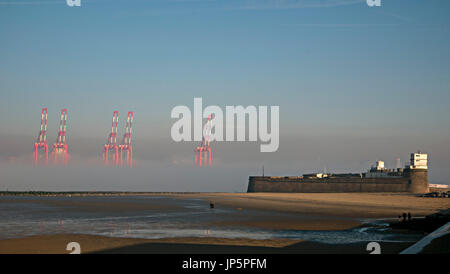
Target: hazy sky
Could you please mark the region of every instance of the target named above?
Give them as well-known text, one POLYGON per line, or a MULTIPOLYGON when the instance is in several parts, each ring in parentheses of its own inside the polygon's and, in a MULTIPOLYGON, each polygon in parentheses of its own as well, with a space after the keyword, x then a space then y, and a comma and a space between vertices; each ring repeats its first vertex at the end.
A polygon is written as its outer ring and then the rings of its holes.
POLYGON ((243 191, 249 176, 260 172, 263 164, 268 175, 294 175, 326 169, 330 172, 362 172, 377 160, 385 160, 389 167, 395 167, 397 157, 406 163, 410 153, 420 149, 430 154, 430 180, 435 183, 450 183, 450 2, 446 0, 382 0, 382 7, 368 7, 365 1, 349 0, 81 0, 82 7, 68 7, 64 0, 0 0, 0 189, 191 191, 243 191), (194 169, 192 161, 195 143, 174 143, 170 137, 170 129, 174 121, 169 114, 175 105, 186 105, 193 109, 193 97, 202 97, 204 105, 280 105, 280 149, 273 153, 260 153, 258 143, 214 143, 214 168, 194 169), (33 167, 31 163, 32 146, 39 133, 41 107, 49 108, 48 141, 55 142, 60 108, 68 108, 68 143, 70 147, 70 162, 67 168, 33 167), (132 110, 135 114, 134 149, 135 169, 120 169, 101 167, 101 150, 110 130, 112 111, 120 111, 119 136, 123 136, 126 112, 132 110))

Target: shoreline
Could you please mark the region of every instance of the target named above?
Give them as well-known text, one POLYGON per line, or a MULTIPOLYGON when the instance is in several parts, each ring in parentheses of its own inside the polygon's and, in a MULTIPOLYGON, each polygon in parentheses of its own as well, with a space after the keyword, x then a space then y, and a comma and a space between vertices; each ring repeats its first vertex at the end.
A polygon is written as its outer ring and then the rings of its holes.
POLYGON ((213 201, 218 205, 239 209, 259 209, 282 212, 302 213, 309 215, 318 215, 357 218, 395 218, 404 211, 415 211, 414 217, 422 217, 450 207, 450 198, 429 198, 409 193, 392 193, 388 192, 382 193, 237 193, 215 192, 33 192, 0 192, 0 197, 65 197, 69 198, 84 197, 156 197, 165 197, 185 199, 202 199, 206 202, 213 201))
POLYGON ((132 199, 118 200, 111 200, 107 197, 164 197, 176 199, 199 199, 204 201, 205 208, 209 208, 209 204, 212 200, 217 208, 226 208, 239 218, 234 220, 213 221, 209 225, 255 227, 271 229, 318 230, 343 230, 363 226, 366 222, 379 221, 394 222, 404 212, 411 212, 413 218, 422 217, 450 208, 450 198, 427 198, 411 194, 391 193, 230 193, 210 192, 204 193, 144 192, 140 193, 132 192, 95 192, 91 193, 69 192, 57 192, 54 196, 30 195, 23 196, 11 195, 1 195, 0 203, 40 203, 50 206, 65 207, 68 211, 79 210, 86 212, 95 212, 107 214, 113 212, 136 212, 148 210, 167 211, 183 211, 183 208, 170 203, 161 204, 156 201, 145 204, 135 203, 132 199), (100 196, 106 198, 93 202, 84 198, 100 196), (251 214, 252 210, 265 212, 264 216, 255 216, 251 214), (53 199, 56 197, 67 197, 70 199, 53 199), (28 197, 23 199, 19 197, 28 197))

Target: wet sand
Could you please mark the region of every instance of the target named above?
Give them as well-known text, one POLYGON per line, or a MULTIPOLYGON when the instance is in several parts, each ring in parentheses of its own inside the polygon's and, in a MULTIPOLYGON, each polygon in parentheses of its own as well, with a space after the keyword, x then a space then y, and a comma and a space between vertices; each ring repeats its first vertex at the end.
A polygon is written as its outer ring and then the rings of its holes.
POLYGON ((312 230, 316 231, 345 230, 361 226, 363 224, 356 220, 339 219, 333 218, 334 219, 325 218, 297 219, 293 218, 270 216, 265 218, 248 216, 245 220, 211 222, 211 226, 238 226, 262 228, 266 229, 285 230, 312 230))
POLYGON ((18 203, 39 204, 43 204, 51 206, 60 206, 65 207, 65 210, 74 210, 88 212, 118 212, 141 211, 149 210, 158 211, 182 211, 184 208, 177 206, 173 205, 161 204, 156 201, 154 202, 140 203, 137 201, 123 202, 125 201, 116 202, 94 201, 66 200, 44 199, 26 199, 28 200, 10 198, 12 199, 1 199, 0 203, 18 203))

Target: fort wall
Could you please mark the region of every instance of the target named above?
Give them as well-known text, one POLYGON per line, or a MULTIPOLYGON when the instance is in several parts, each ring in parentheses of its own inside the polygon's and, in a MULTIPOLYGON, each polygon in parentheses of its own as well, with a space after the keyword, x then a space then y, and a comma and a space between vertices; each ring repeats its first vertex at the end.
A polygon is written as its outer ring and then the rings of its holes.
POLYGON ((323 193, 356 192, 399 192, 422 193, 429 192, 428 181, 428 170, 405 170, 404 176, 380 178, 368 178, 352 176, 346 177, 312 178, 275 177, 259 176, 249 176, 248 192, 282 192, 293 193, 297 192, 306 193, 323 193))

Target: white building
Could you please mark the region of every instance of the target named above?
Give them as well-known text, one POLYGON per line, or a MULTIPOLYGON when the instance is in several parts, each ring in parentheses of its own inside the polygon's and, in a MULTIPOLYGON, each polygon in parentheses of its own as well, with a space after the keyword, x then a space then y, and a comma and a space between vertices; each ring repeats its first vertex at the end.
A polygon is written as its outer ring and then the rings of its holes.
POLYGON ((428 155, 420 152, 419 150, 419 152, 411 154, 410 163, 409 169, 428 169, 427 163, 428 157, 428 155))
POLYGON ((385 165, 384 161, 378 160, 376 163, 376 170, 379 170, 380 171, 385 169, 385 165))
POLYGON ((385 168, 385 162, 380 160, 377 160, 375 168, 373 165, 371 168, 365 175, 366 178, 373 178, 388 177, 392 177, 392 175, 388 172, 390 171, 385 168))

